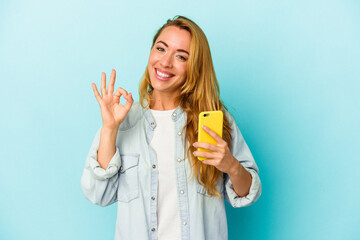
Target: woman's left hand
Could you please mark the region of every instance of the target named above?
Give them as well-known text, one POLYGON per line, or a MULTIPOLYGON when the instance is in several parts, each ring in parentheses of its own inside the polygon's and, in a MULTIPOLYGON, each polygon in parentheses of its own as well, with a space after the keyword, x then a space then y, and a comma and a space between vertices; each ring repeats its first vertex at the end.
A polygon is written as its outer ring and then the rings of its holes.
POLYGON ((232 154, 230 150, 226 141, 221 138, 218 134, 209 128, 205 126, 203 126, 204 131, 208 133, 217 143, 217 145, 215 145, 208 143, 196 142, 192 145, 195 146, 193 147, 206 149, 212 152, 194 151, 194 157, 204 157, 208 159, 202 161, 202 163, 214 166, 219 170, 230 175, 238 171, 239 169, 239 163, 232 154))

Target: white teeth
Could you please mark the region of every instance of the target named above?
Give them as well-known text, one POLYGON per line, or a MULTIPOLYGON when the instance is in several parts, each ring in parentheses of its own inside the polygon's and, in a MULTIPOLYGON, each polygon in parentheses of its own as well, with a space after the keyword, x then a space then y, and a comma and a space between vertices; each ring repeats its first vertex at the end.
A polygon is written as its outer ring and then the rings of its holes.
POLYGON ((156 72, 159 76, 167 78, 171 77, 173 75, 167 75, 158 71, 157 69, 156 72))

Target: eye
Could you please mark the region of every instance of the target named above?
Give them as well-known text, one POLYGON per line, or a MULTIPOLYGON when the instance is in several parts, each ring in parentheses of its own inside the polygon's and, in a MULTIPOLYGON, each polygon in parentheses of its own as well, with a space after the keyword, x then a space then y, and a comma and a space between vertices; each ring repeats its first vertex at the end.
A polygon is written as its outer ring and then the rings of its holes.
POLYGON ((155 48, 159 51, 163 52, 164 50, 165 52, 165 49, 161 47, 160 47, 155 48))
POLYGON ((188 59, 180 55, 176 56, 182 61, 186 61, 188 59))

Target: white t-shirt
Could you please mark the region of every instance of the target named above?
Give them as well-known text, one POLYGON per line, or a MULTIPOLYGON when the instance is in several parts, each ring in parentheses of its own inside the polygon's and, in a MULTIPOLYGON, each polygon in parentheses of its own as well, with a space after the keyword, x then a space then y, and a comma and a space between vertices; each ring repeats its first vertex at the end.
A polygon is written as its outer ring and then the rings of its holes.
POLYGON ((157 203, 158 207, 157 218, 158 216, 158 240, 180 240, 181 238, 180 218, 177 191, 175 164, 175 124, 171 117, 174 110, 165 111, 151 110, 151 112, 156 122, 156 126, 154 130, 154 134, 152 139, 150 145, 155 151, 157 155, 158 167, 158 179, 159 183, 157 203))

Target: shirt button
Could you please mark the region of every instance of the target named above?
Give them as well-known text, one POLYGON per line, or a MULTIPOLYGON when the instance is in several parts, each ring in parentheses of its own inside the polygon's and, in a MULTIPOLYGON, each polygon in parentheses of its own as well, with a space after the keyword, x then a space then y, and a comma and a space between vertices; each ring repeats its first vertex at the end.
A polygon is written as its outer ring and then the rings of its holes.
POLYGON ((184 194, 184 191, 182 190, 179 192, 182 194, 184 194))
POLYGON ((155 200, 155 197, 151 197, 152 200, 155 200))
POLYGON ((154 232, 155 230, 155 228, 153 228, 150 230, 154 232))
POLYGON ((124 171, 122 170, 124 169, 121 165, 120 170, 120 171, 124 171))
POLYGON ((180 158, 176 160, 179 162, 181 162, 183 160, 180 158))
POLYGON ((172 115, 175 117, 177 114, 174 112, 172 115))
POLYGON ((185 221, 184 220, 183 225, 186 225, 188 223, 185 221))
POLYGON ((152 164, 152 168, 156 168, 156 167, 155 163, 153 166, 152 164))
POLYGON ((179 137, 181 134, 181 132, 178 132, 179 137))
POLYGON ((152 127, 155 123, 153 122, 151 122, 152 127))

